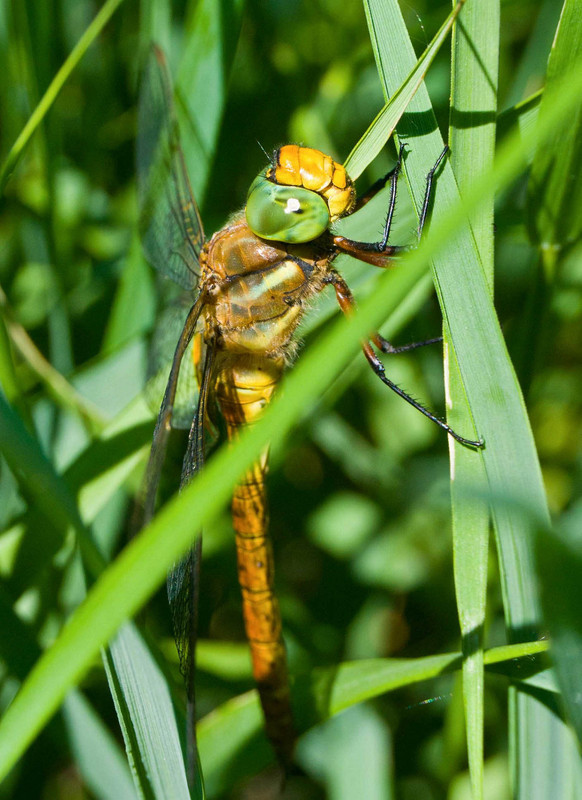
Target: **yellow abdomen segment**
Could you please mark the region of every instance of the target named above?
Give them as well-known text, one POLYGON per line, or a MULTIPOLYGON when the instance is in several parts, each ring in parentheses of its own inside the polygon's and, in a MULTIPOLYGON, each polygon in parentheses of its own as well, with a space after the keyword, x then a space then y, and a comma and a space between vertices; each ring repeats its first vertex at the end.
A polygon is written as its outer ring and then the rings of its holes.
MULTIPOLYGON (((236 536, 237 561, 246 634, 251 648, 253 671, 265 717, 267 735, 283 763, 290 762, 295 736, 293 726, 285 649, 281 632, 281 619, 278 602, 274 593, 274 567, 272 547, 268 534, 268 513, 265 483, 268 455, 266 450, 260 458, 245 474, 234 490, 232 504, 232 518, 236 536)), ((224 354, 217 371, 215 396, 226 423, 229 439, 236 438, 240 427, 255 423, 271 399, 283 369, 284 360, 247 355, 224 354)))

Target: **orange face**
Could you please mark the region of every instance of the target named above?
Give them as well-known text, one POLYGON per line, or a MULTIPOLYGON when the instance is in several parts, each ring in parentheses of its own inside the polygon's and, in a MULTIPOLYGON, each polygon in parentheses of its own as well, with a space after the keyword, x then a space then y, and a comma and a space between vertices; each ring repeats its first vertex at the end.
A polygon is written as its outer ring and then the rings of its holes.
POLYGON ((329 208, 331 222, 351 212, 355 203, 355 188, 344 167, 322 152, 316 149, 294 145, 285 145, 275 152, 276 164, 267 171, 266 178, 281 185, 298 186, 316 192, 325 199, 329 208))

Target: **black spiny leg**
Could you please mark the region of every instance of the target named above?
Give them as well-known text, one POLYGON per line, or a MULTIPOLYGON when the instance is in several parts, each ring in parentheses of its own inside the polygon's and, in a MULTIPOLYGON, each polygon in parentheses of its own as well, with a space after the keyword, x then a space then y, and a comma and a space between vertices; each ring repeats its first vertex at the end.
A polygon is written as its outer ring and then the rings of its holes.
MULTIPOLYGON (((419 240, 421 238, 429 209, 434 179, 435 174, 446 155, 448 151, 448 145, 446 145, 432 168, 426 176, 426 186, 424 199, 419 220, 418 233, 419 240)), ((396 347, 394 346, 380 335, 376 334, 374 337, 374 342, 381 351, 386 354, 396 354, 410 351, 417 348, 424 346, 442 342, 443 337, 441 336, 418 342, 396 347)), ((401 144, 401 150, 405 146, 401 144)))
POLYGON ((445 145, 441 153, 437 159, 434 165, 428 173, 426 177, 426 185, 425 194, 419 220, 418 233, 418 237, 420 241, 425 224, 429 209, 430 201, 431 200, 434 177, 440 165, 447 154, 449 149, 448 145, 445 145))
MULTIPOLYGON (((375 353, 370 342, 366 340, 362 345, 363 352, 372 369, 382 382, 398 395, 449 434, 457 441, 466 446, 474 448, 480 448, 484 445, 482 440, 471 440, 457 434, 447 423, 440 419, 409 395, 386 376, 384 366, 375 353)), ((355 308, 354 298, 348 286, 342 277, 334 271, 330 271, 324 283, 333 286, 340 308, 344 314, 349 315, 355 308)), ((379 347, 378 340, 385 342, 388 346, 393 347, 377 334, 372 338, 379 347)), ((404 350, 420 346, 425 343, 417 343, 411 346, 404 346, 404 350)), ((391 352, 398 351, 401 348, 393 348, 391 352)))
MULTIPOLYGON (((380 191, 381 191, 388 181, 396 179, 397 180, 401 167, 403 154, 406 147, 406 143, 401 143, 399 150, 399 154, 395 166, 384 176, 376 181, 367 189, 365 193, 358 198, 355 207, 354 212, 358 210, 365 205, 380 191)), ((390 202, 392 203, 392 192, 390 202)))
MULTIPOLYGON (((347 241, 349 243, 350 253, 356 257, 360 257, 354 248, 365 248, 366 253, 371 249, 379 253, 392 255, 407 248, 396 247, 388 248, 387 243, 390 232, 396 199, 396 186, 406 146, 403 142, 400 146, 398 160, 394 170, 383 179, 372 186, 370 190, 362 197, 365 203, 368 198, 368 194, 375 194, 388 179, 392 177, 391 195, 382 241, 375 243, 363 243, 352 240, 343 240, 340 244, 340 249, 345 249, 347 241)), ((433 190, 434 177, 448 151, 448 147, 446 145, 426 177, 426 188, 419 220, 418 235, 420 240, 426 222, 433 190)), ((406 352, 428 345, 442 342, 442 336, 437 337, 396 347, 378 333, 373 338, 374 343, 380 351, 386 354, 396 354, 406 352)), ((371 261, 378 266, 377 257, 370 258, 366 255, 362 260, 371 261)))
POLYGON ((394 169, 390 175, 391 185, 389 206, 384 227, 382 239, 377 242, 363 242, 340 236, 333 236, 333 243, 336 250, 347 253, 363 261, 376 266, 386 266, 389 259, 406 248, 399 246, 389 246, 388 243, 396 201, 397 185, 398 179, 401 169, 403 155, 406 145, 401 143, 397 162, 394 169))
MULTIPOLYGON (((410 248, 405 246, 387 245, 395 206, 397 183, 401 167, 405 144, 401 144, 397 163, 391 178, 391 196, 382 238, 379 242, 362 242, 339 236, 333 236, 333 243, 336 250, 347 253, 360 260, 375 266, 384 267, 389 266, 392 257, 410 248)), ((426 221, 430 204, 435 174, 448 152, 448 146, 445 146, 426 178, 426 188, 419 220, 418 233, 420 240, 426 221)))
POLYGON ((419 411, 429 419, 453 437, 455 440, 464 445, 473 448, 481 448, 484 444, 483 440, 471 440, 461 436, 454 431, 447 423, 437 417, 399 387, 386 376, 384 366, 378 358, 369 343, 365 343, 363 346, 364 353, 372 369, 382 382, 403 399, 419 411))
POLYGON ((410 351, 425 346, 443 342, 443 337, 441 336, 396 347, 379 334, 375 334, 373 338, 374 343, 380 351, 386 354, 397 354, 410 351))

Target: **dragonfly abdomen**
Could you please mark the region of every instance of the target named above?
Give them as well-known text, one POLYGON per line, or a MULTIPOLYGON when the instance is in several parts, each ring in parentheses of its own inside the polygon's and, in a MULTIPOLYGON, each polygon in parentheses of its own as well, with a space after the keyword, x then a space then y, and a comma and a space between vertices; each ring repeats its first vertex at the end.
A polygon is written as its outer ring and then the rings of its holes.
MULTIPOLYGON (((290 761, 295 735, 293 727, 285 649, 281 631, 282 625, 278 602, 274 593, 274 568, 272 546, 268 534, 269 519, 265 483, 268 455, 266 450, 260 458, 245 474, 234 490, 231 510, 236 539, 238 573, 241 590, 245 628, 251 651, 254 675, 266 721, 266 732, 280 760, 285 764, 290 761)), ((256 421, 270 401, 284 367, 284 358, 273 359, 265 357, 229 354, 223 352, 215 386, 215 397, 226 424, 229 439, 235 438, 240 428, 256 421)))
POLYGON ((235 530, 239 581, 241 588, 245 628, 251 651, 254 678, 256 682, 266 722, 266 732, 281 760, 286 763, 290 760, 295 736, 292 717, 285 648, 282 637, 282 626, 279 605, 274 592, 274 567, 272 545, 268 535, 268 513, 264 478, 266 471, 266 460, 255 464, 234 491, 232 505, 233 526, 235 530))

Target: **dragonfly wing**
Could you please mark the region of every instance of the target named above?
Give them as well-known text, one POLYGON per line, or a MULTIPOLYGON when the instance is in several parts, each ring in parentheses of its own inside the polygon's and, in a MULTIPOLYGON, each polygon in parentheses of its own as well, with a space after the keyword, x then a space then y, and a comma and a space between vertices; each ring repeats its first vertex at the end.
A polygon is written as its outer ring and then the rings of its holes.
POLYGON ((179 375, 182 360, 196 329, 197 323, 206 300, 206 295, 201 293, 189 312, 175 350, 174 356, 161 407, 158 416, 141 496, 136 508, 132 528, 137 531, 147 524, 153 516, 157 491, 171 427, 179 375))
POLYGON ((194 289, 199 277, 199 257, 204 241, 203 227, 190 185, 180 144, 178 125, 173 103, 172 84, 164 56, 160 49, 154 46, 149 53, 141 84, 138 109, 137 156, 137 175, 140 228, 143 247, 149 262, 163 274, 170 277, 186 289, 194 289))
MULTIPOLYGON (((163 400, 168 374, 176 344, 184 326, 186 317, 191 306, 191 299, 185 296, 164 307, 157 318, 148 356, 148 374, 144 392, 147 402, 151 409, 158 410, 163 400)), ((172 428, 189 429, 197 407, 199 391, 196 364, 203 360, 204 345, 201 331, 197 330, 184 353, 179 375, 172 417, 172 428)))
MULTIPOLYGON (((180 668, 185 680, 188 699, 188 740, 192 745, 192 751, 189 755, 189 760, 194 764, 196 755, 194 683, 195 661, 195 648, 197 629, 200 566, 202 538, 199 533, 194 545, 184 558, 175 564, 168 576, 167 587, 176 644, 179 656, 180 668)), ((206 351, 203 373, 197 409, 190 431, 188 447, 184 460, 181 487, 185 486, 204 465, 204 432, 208 398, 210 390, 214 352, 214 345, 209 345, 206 351)))

